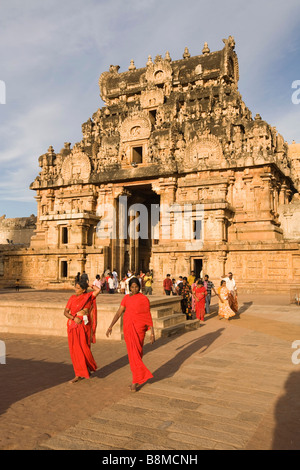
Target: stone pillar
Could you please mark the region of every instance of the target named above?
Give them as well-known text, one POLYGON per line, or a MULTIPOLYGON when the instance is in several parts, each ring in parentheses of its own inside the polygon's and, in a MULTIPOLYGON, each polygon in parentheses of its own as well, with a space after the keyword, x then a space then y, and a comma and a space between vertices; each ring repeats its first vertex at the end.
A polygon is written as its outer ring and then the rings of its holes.
POLYGON ((97 203, 98 207, 97 214, 102 216, 104 219, 109 220, 111 231, 107 234, 107 238, 102 238, 102 245, 104 248, 104 270, 109 266, 112 270, 115 266, 111 266, 116 260, 116 255, 115 251, 116 241, 115 239, 116 235, 116 223, 115 204, 112 184, 104 184, 99 187, 98 193, 98 199, 97 203))
POLYGON ((230 205, 234 206, 233 194, 233 190, 235 181, 234 171, 229 172, 231 173, 229 177, 229 181, 228 196, 228 201, 230 204, 230 205))
POLYGON ((279 199, 279 204, 282 205, 286 204, 287 202, 287 185, 283 183, 281 186, 280 190, 279 199))
POLYGON ((215 273, 215 275, 217 278, 220 277, 225 277, 226 273, 226 268, 227 254, 225 251, 221 251, 218 257, 218 258, 220 265, 220 271, 219 273, 215 273))
POLYGON ((263 180, 264 185, 262 189, 261 200, 261 209, 267 211, 271 211, 273 207, 273 202, 272 204, 273 199, 272 194, 271 175, 269 174, 264 174, 259 177, 263 180))
POLYGON ((225 218, 224 214, 220 214, 220 213, 216 215, 215 220, 218 221, 219 228, 218 229, 218 235, 217 239, 220 241, 227 241, 226 239, 225 218))
POLYGON ((118 225, 119 243, 119 257, 117 265, 119 275, 121 280, 125 273, 125 266, 124 268, 125 260, 125 244, 127 236, 127 205, 118 203, 117 206, 118 225))
POLYGON ((242 178, 244 182, 246 190, 245 198, 244 199, 245 203, 244 207, 246 211, 254 211, 255 209, 254 204, 253 197, 251 197, 251 191, 250 193, 251 188, 251 184, 253 179, 253 176, 248 174, 247 168, 244 172, 245 173, 243 177, 242 178))

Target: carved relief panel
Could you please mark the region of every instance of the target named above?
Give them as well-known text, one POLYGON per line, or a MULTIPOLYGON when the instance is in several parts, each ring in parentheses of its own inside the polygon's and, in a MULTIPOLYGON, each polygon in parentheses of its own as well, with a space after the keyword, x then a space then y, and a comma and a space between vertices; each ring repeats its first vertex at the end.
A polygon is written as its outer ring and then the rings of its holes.
POLYGON ((155 88, 149 90, 143 91, 141 92, 141 96, 140 101, 142 108, 151 108, 156 107, 163 104, 164 102, 164 93, 162 89, 160 88, 155 88))
POLYGON ((75 152, 68 156, 64 161, 62 165, 62 176, 65 182, 74 182, 80 180, 87 182, 90 176, 91 172, 91 165, 89 157, 84 153, 79 151, 75 152))
POLYGON ((147 68, 145 76, 147 83, 153 85, 159 85, 163 84, 167 82, 172 82, 172 76, 173 72, 170 63, 170 59, 163 59, 159 54, 155 59, 154 64, 151 60, 147 62, 147 68))
POLYGON ((148 163, 149 154, 148 147, 148 143, 151 132, 151 122, 148 113, 140 111, 137 111, 126 118, 121 125, 120 130, 121 143, 119 155, 122 165, 148 163))
POLYGON ((151 129, 151 123, 150 119, 146 113, 138 111, 132 115, 127 117, 122 123, 120 129, 121 142, 126 142, 133 141, 141 139, 146 139, 150 137, 151 129))
POLYGON ((189 170, 194 169, 195 170, 202 166, 205 166, 217 164, 220 165, 224 159, 221 145, 219 141, 216 136, 210 135, 203 135, 205 136, 196 137, 187 145, 186 150, 186 158, 182 162, 183 169, 189 170))

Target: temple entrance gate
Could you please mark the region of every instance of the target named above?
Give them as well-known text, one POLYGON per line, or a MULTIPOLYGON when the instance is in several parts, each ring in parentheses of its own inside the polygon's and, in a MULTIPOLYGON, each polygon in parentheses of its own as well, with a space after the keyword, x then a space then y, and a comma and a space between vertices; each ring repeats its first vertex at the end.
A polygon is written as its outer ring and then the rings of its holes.
POLYGON ((118 198, 117 211, 117 231, 118 237, 116 241, 116 255, 115 259, 121 277, 130 270, 131 272, 148 271, 152 252, 152 245, 158 243, 159 239, 159 220, 160 196, 155 193, 152 189, 151 184, 141 184, 133 186, 126 187, 126 193, 122 195, 118 198))

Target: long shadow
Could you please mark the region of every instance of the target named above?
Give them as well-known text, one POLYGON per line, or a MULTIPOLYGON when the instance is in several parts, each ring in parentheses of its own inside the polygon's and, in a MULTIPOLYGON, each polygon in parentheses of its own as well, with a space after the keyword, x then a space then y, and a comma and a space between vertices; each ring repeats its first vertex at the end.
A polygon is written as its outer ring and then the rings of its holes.
POLYGON ((149 381, 151 383, 157 382, 166 378, 172 377, 180 368, 185 361, 198 351, 202 350, 203 352, 215 341, 219 338, 224 330, 224 328, 221 328, 213 332, 205 335, 199 338, 193 340, 178 348, 179 352, 171 359, 158 368, 153 374, 154 378, 149 381))
MULTIPOLYGON (((127 352, 124 356, 120 357, 114 361, 102 367, 95 372, 94 376, 100 378, 104 378, 113 373, 119 369, 129 365, 127 352)), ((162 337, 156 340, 154 344, 146 343, 143 349, 143 356, 150 352, 152 352, 157 349, 167 344, 180 337, 187 334, 186 332, 182 333, 177 333, 171 336, 166 337, 162 337)))
POLYGON ((275 409, 275 413, 276 425, 273 436, 272 450, 300 450, 300 403, 299 399, 300 381, 300 372, 292 372, 289 376, 285 384, 285 394, 278 399, 275 409))
MULTIPOLYGON (((239 308, 237 314, 233 317, 230 319, 232 320, 230 321, 239 319, 241 314, 242 314, 250 308, 253 304, 252 300, 248 302, 244 302, 242 306, 240 307, 239 308)), ((219 311, 218 305, 214 304, 211 308, 210 314, 206 315, 206 320, 213 318, 217 316, 218 316, 218 309, 219 311)))
POLYGON ((11 358, 8 357, 5 365, 0 365, 0 415, 4 413, 12 404, 34 394, 67 382, 74 374, 72 365, 61 363, 54 363, 43 361, 38 361, 29 359, 11 358))
MULTIPOLYGON (((96 371, 94 375, 100 378, 104 378, 113 373, 119 369, 129 365, 127 352, 125 355, 108 364, 96 371)), ((144 345, 143 352, 143 357, 148 353, 153 351, 170 342, 178 338, 182 334, 176 334, 165 338, 160 338, 156 340, 154 344, 148 343, 144 345)), ((184 334, 186 333, 181 333, 184 334)))

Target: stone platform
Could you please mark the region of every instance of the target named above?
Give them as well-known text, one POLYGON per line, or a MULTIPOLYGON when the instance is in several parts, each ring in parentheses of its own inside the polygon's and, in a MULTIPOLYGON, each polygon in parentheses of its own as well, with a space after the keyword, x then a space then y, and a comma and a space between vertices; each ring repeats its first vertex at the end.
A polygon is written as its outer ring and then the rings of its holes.
MULTIPOLYGON (((13 289, 0 292, 0 333, 32 334, 58 336, 67 336, 66 319, 63 314, 67 301, 74 291, 39 291, 28 289, 21 290, 17 293, 13 289)), ((174 296, 151 295, 149 297, 156 338, 170 335, 199 327, 199 320, 186 321, 186 317, 181 313, 180 302, 180 297, 174 296)), ((97 298, 98 321, 97 334, 97 339, 105 339, 107 329, 120 305, 123 295, 119 294, 100 294, 97 298)), ((123 325, 122 317, 114 327, 111 338, 117 340, 123 340, 123 325)))

